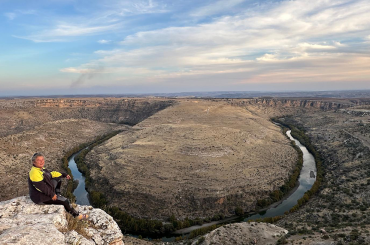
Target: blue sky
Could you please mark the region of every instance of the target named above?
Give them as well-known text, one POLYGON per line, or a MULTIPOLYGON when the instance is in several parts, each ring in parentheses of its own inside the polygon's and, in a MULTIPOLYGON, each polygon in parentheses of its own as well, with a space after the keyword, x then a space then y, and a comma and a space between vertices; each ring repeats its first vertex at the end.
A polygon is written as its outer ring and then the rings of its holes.
POLYGON ((370 89, 370 2, 365 0, 259 1, 237 0, 194 1, 190 0, 163 1, 98 1, 50 0, 44 1, 0 0, 0 95, 29 95, 119 93, 179 92, 190 91, 261 91, 370 89))

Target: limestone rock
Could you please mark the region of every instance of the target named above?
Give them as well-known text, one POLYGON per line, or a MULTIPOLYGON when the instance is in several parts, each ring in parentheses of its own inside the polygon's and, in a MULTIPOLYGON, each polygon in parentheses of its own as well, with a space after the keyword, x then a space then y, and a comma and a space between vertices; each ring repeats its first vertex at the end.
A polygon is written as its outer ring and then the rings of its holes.
POLYGON ((28 196, 22 196, 6 201, 0 202, 0 244, 35 244, 42 245, 57 244, 92 245, 96 244, 101 245, 105 244, 114 245, 123 245, 123 236, 117 224, 112 217, 100 209, 95 209, 90 206, 78 206, 77 209, 82 213, 89 213, 89 218, 86 222, 86 228, 84 228, 84 234, 79 234, 77 231, 68 229, 67 213, 62 205, 37 205, 32 202, 28 196))
MULTIPOLYGON (((263 245, 276 244, 277 240, 281 237, 288 233, 288 231, 280 227, 267 223, 258 223, 254 222, 248 223, 244 222, 242 223, 238 223, 226 225, 219 228, 211 232, 204 236, 205 240, 199 244, 206 245, 227 245, 250 244, 263 245)), ((193 242, 192 245, 198 244, 199 239, 193 242)))

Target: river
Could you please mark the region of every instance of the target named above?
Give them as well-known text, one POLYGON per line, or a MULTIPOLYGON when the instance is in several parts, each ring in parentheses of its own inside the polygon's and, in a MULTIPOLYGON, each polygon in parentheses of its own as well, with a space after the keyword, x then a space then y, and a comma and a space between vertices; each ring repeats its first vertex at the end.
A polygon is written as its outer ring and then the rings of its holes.
POLYGON ((292 207, 296 205, 298 200, 303 197, 304 193, 310 189, 315 182, 317 173, 315 160, 312 154, 308 151, 306 147, 301 144, 298 140, 294 139, 291 135, 291 130, 287 131, 287 135, 290 139, 295 141, 296 145, 300 148, 303 154, 303 164, 298 181, 299 181, 299 185, 291 195, 285 199, 278 205, 269 209, 265 212, 261 214, 256 214, 248 217, 243 220, 247 221, 251 219, 265 218, 278 216, 282 215, 287 211, 291 209, 292 207), (311 170, 314 174, 312 176, 311 170))
POLYGON ((81 152, 78 152, 74 154, 69 158, 69 162, 68 165, 71 170, 74 180, 78 180, 78 185, 76 189, 75 189, 73 193, 76 197, 76 203, 80 205, 90 205, 90 203, 88 197, 88 193, 85 188, 85 178, 82 174, 78 169, 75 161, 75 157, 81 152))
MULTIPOLYGON (((299 183, 298 187, 291 192, 289 196, 285 197, 283 200, 273 204, 266 210, 257 214, 250 215, 244 218, 244 222, 253 219, 272 217, 283 215, 283 213, 290 210, 304 194, 307 191, 311 188, 315 181, 317 173, 315 160, 312 154, 297 140, 291 136, 291 132, 289 129, 286 133, 289 138, 295 141, 296 145, 300 148, 303 154, 303 164, 298 181, 299 183)), ((78 170, 74 158, 79 152, 71 156, 69 163, 69 168, 71 169, 74 179, 79 181, 78 187, 74 191, 73 193, 76 197, 76 203, 82 205, 90 205, 88 198, 88 194, 85 188, 85 178, 78 170)), ((223 220, 207 223, 200 226, 193 226, 179 230, 173 233, 176 235, 187 234, 194 230, 210 226, 216 224, 235 222, 240 222, 240 217, 230 217, 223 220)), ((175 237, 165 238, 164 236, 163 241, 173 241, 175 237)))

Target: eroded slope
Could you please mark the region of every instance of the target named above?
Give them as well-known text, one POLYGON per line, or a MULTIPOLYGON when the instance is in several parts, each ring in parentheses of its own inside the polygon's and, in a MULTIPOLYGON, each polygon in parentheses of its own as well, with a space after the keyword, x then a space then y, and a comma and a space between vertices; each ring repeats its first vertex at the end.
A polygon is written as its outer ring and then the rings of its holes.
POLYGON ((182 100, 178 105, 170 107, 150 117, 133 128, 137 131, 121 133, 95 149, 86 156, 93 181, 92 190, 97 190, 106 194, 111 204, 120 207, 127 212, 140 217, 165 218, 173 214, 180 218, 191 217, 207 217, 218 213, 231 214, 238 205, 247 210, 253 209, 255 202, 283 184, 296 161, 297 154, 279 128, 264 118, 254 115, 242 108, 229 105, 225 102, 182 100))

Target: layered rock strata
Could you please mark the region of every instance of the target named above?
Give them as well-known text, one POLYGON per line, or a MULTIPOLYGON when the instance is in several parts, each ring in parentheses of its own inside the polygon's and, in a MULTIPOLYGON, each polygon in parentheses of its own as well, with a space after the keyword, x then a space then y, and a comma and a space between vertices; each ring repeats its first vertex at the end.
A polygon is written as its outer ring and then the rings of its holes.
POLYGON ((129 99, 107 98, 84 98, 78 99, 22 99, 0 100, 0 136, 5 136, 33 129, 45 123, 55 121, 67 119, 86 119, 100 122, 126 124, 133 125, 141 121, 157 112, 175 103, 173 100, 147 99, 129 99))

